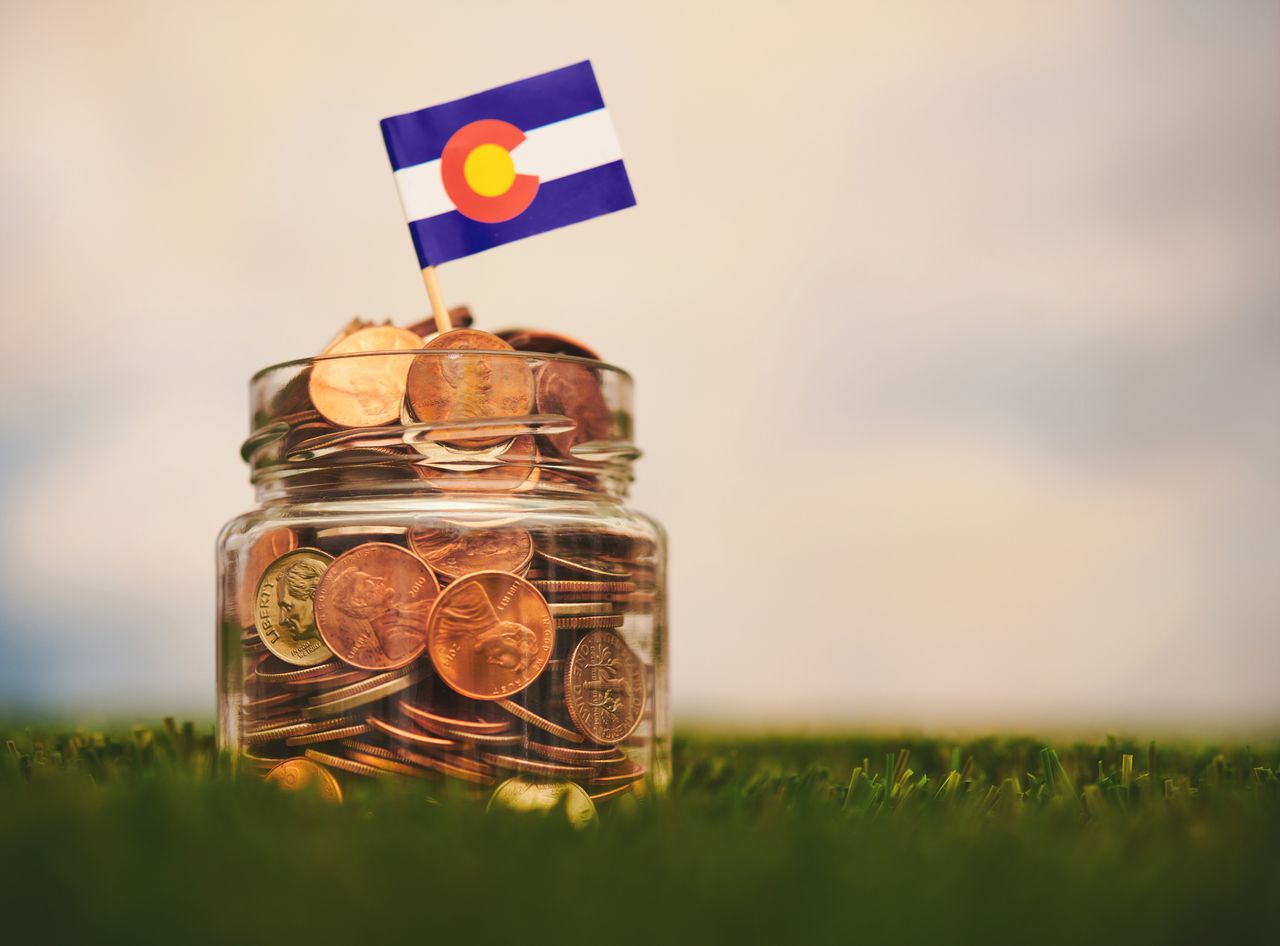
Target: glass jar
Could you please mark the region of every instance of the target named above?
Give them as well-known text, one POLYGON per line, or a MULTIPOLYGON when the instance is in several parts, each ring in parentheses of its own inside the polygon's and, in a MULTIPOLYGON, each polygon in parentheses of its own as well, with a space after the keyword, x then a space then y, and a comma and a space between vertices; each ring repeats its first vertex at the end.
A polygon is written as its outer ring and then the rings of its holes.
POLYGON ((335 798, 362 780, 428 780, 433 796, 453 791, 517 808, 561 809, 573 820, 591 820, 598 802, 664 788, 670 777, 670 726, 667 708, 665 540, 661 526, 625 503, 633 459, 630 375, 617 367, 583 358, 525 351, 416 350, 328 355, 266 368, 251 379, 251 434, 243 447, 259 506, 229 523, 218 536, 218 739, 238 768, 293 788, 313 783, 335 798))

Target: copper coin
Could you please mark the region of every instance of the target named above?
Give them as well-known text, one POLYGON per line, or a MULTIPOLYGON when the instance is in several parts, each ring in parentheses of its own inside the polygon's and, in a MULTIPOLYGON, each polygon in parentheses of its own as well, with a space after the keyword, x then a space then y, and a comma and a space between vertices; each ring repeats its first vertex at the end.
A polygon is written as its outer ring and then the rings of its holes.
POLYGON ((410 672, 403 672, 380 675, 373 680, 354 685, 362 688, 341 697, 330 698, 323 702, 315 703, 303 709, 303 716, 307 718, 322 718, 346 712, 373 703, 409 688, 418 681, 418 676, 410 672))
POLYGON ((324 766, 341 770, 353 774, 372 777, 383 776, 387 774, 377 768, 342 757, 312 749, 305 749, 305 757, 324 766))
POLYGON ((574 646, 565 675, 566 704, 575 723, 582 732, 597 743, 614 744, 624 739, 633 732, 641 720, 646 700, 645 666, 619 636, 609 631, 593 631, 585 636, 574 646))
POLYGON ((395 760, 384 758, 378 755, 366 754, 356 749, 346 748, 347 755, 354 761, 394 774, 412 777, 422 777, 427 774, 421 769, 410 766, 395 760))
POLYGON ((393 760, 397 759, 397 753, 393 749, 375 745, 353 738, 341 740, 343 747, 355 750, 366 754, 380 757, 386 759, 393 760))
POLYGON ((582 735, 566 728, 533 712, 520 704, 508 699, 497 700, 497 705, 523 721, 547 732, 561 739, 577 743, 584 741, 582 735))
POLYGON ((419 724, 443 726, 455 730, 484 734, 497 734, 510 729, 510 723, 504 720, 495 722, 473 718, 458 718, 431 712, 406 701, 400 701, 399 706, 402 712, 419 724))
POLYGON ((366 722, 373 728, 399 741, 420 746, 447 748, 457 745, 454 740, 436 737, 418 731, 403 728, 374 717, 367 717, 366 722))
POLYGON ((332 423, 345 427, 368 427, 393 423, 398 419, 411 362, 408 356, 382 355, 358 356, 360 352, 410 351, 422 348, 422 338, 410 331, 389 326, 375 326, 357 330, 336 343, 313 365, 308 390, 316 410, 332 423))
MULTIPOLYGON (((490 418, 514 418, 529 415, 534 401, 532 372, 522 357, 483 355, 487 351, 513 352, 512 347, 496 336, 473 329, 458 329, 438 336, 428 343, 424 350, 433 353, 415 357, 407 375, 406 394, 412 414, 422 423, 441 423, 490 418)), ((474 437, 458 438, 477 445, 492 437, 482 433, 474 437)))
POLYGON ((533 540, 526 530, 518 528, 469 528, 464 526, 440 524, 429 526, 416 526, 409 528, 408 541, 411 549, 441 576, 451 580, 475 571, 497 571, 520 573, 528 566, 533 554, 533 540))
POLYGON ((255 596, 255 624, 262 640, 270 651, 285 662, 297 666, 310 667, 330 660, 332 655, 317 630, 314 604, 318 586, 333 557, 317 549, 303 548, 288 552, 273 561, 264 572, 258 584, 255 596))
POLYGON ((573 447, 585 442, 609 439, 612 428, 612 414, 604 399, 597 373, 588 366, 571 362, 547 362, 539 368, 536 387, 536 407, 539 414, 563 415, 574 422, 573 430, 543 435, 545 442, 560 456, 569 456, 573 447))
POLYGON ((330 772, 308 759, 299 757, 283 760, 276 765, 266 774, 265 781, 276 785, 281 789, 287 791, 314 791, 325 801, 340 803, 342 799, 342 793, 338 782, 330 772))
POLYGON ((556 631, 547 603, 530 583, 516 575, 498 571, 476 572, 453 581, 438 598, 428 621, 428 652, 439 676, 454 690, 473 699, 492 700, 503 698, 524 689, 542 672, 550 658, 556 631))
POLYGON ((600 361, 600 357, 594 350, 582 343, 561 334, 529 329, 516 328, 499 331, 495 334, 517 350, 551 354, 566 355, 600 361))
POLYGON ((357 316, 352 318, 331 340, 321 351, 321 355, 327 355, 342 341, 357 331, 366 328, 373 327, 375 323, 357 316))
POLYGON ((626 761, 627 757, 615 747, 607 749, 585 749, 555 746, 530 740, 525 743, 528 750, 552 760, 561 762, 597 765, 626 761))
POLYGON ((475 784, 493 784, 496 780, 492 768, 459 756, 429 756, 403 748, 398 752, 399 757, 416 765, 431 769, 452 777, 475 784))
POLYGON ((297 547, 296 534, 289 528, 275 528, 262 533, 255 538, 244 553, 240 556, 239 581, 236 600, 237 616, 242 627, 249 628, 254 627, 254 602, 258 583, 269 565, 283 554, 297 547))
POLYGON ((333 561, 316 591, 316 617, 321 636, 330 649, 345 662, 361 669, 382 671, 406 666, 419 656, 426 647, 426 619, 440 590, 434 574, 422 561, 402 547, 385 543, 372 542, 356 546, 333 561))
POLYGON ((248 745, 271 742, 292 737, 306 735, 324 729, 336 727, 340 722, 345 723, 350 721, 348 717, 341 720, 337 719, 316 721, 305 721, 245 732, 242 740, 248 745))
POLYGON ((592 775, 587 781, 591 784, 611 785, 621 783, 629 783, 637 781, 647 773, 644 766, 628 759, 626 764, 612 767, 604 771, 592 775))
POLYGON ((420 479, 437 489, 456 492, 513 492, 531 489, 538 483, 542 474, 534 436, 520 436, 512 439, 511 445, 498 456, 486 462, 464 464, 452 462, 439 463, 424 459, 413 464, 414 471, 420 479))
POLYGON ((588 766, 555 763, 498 753, 481 753, 481 758, 496 767, 531 774, 570 779, 592 776, 594 770, 588 766))
MULTIPOLYGON (((453 330, 470 327, 473 323, 474 318, 468 306, 462 305, 447 309, 453 330)), ((430 316, 425 319, 408 326, 407 329, 422 337, 435 334, 439 331, 435 316, 430 316)))

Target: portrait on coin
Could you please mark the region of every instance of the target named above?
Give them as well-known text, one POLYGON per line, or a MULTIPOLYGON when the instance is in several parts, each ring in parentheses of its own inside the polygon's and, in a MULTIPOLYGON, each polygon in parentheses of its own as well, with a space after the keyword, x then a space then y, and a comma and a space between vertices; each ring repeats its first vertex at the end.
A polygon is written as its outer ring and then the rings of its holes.
POLYGON ((314 601, 316 589, 325 569, 316 562, 300 559, 281 571, 276 578, 276 603, 278 615, 278 626, 287 631, 297 641, 319 638, 314 616, 314 601))
POLYGON ((377 665, 389 661, 393 662, 422 647, 426 619, 433 599, 414 600, 400 596, 395 588, 383 575, 370 573, 353 566, 334 576, 334 599, 336 607, 348 620, 365 624, 365 633, 359 635, 348 656, 362 663, 377 665))

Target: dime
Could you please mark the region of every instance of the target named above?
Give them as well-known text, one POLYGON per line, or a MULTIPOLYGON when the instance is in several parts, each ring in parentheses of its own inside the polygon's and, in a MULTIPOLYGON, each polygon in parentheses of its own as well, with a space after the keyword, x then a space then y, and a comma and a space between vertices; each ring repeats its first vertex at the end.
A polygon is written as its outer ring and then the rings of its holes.
POLYGON ((366 671, 354 670, 350 671, 330 673, 323 676, 315 676, 285 681, 281 681, 280 686, 296 689, 303 689, 313 687, 339 687, 369 679, 370 674, 366 671))
MULTIPOLYGON (((311 705, 303 709, 303 716, 309 718, 322 718, 346 712, 375 702, 409 688, 417 682, 418 677, 410 672, 391 675, 387 675, 390 679, 378 679, 377 683, 347 695, 311 705)), ((366 686, 372 681, 365 681, 366 686)))
POLYGON ((264 683, 285 683, 322 678, 332 674, 342 666, 336 660, 325 663, 299 669, 279 670, 274 667, 267 667, 259 668, 257 675, 258 681, 264 683))
POLYGON ((402 728, 371 716, 365 720, 373 728, 399 741, 421 746, 445 748, 449 748, 457 745, 454 740, 432 736, 416 731, 402 728))
POLYGON ((342 726, 304 735, 286 738, 286 745, 293 746, 300 746, 316 744, 337 740, 341 740, 365 734, 370 730, 366 723, 357 723, 352 725, 342 726))
POLYGON ((610 579, 616 581, 624 581, 630 577, 630 572, 626 567, 597 557, 576 555, 558 550, 554 555, 537 548, 537 554, 543 559, 550 570, 567 570, 598 578, 610 579))
POLYGON ((573 447, 586 442, 609 439, 612 426, 612 415, 603 395, 597 373, 589 366, 571 362, 549 362, 539 368, 536 389, 536 409, 539 414, 563 415, 574 422, 574 427, 567 431, 543 435, 544 440, 557 455, 569 457, 573 447))
POLYGON ((451 583, 437 600, 428 620, 428 652, 439 676, 455 691, 475 699, 490 700, 502 698, 524 689, 542 672, 551 656, 555 635, 554 624, 546 602, 533 586, 518 576, 496 570, 467 575, 451 583))
POLYGON ((556 626, 558 630, 578 630, 621 627, 625 620, 625 614, 609 614, 592 616, 556 618, 556 626))
MULTIPOLYGON (((423 423, 444 423, 491 418, 518 418, 530 414, 534 399, 532 374, 524 358, 510 355, 488 355, 480 352, 513 352, 512 347, 496 336, 473 329, 457 329, 438 336, 427 344, 424 350, 432 353, 415 357, 406 380, 406 394, 413 416, 423 423)), ((481 434, 477 437, 460 437, 476 445, 494 438, 481 434)))
POLYGON ((609 631, 593 631, 585 636, 574 646, 565 675, 566 704, 573 721, 583 733, 597 743, 616 744, 632 733, 639 724, 645 706, 646 686, 644 665, 619 636, 609 631))
POLYGON ((600 361, 599 355, 592 349, 580 342, 560 334, 536 330, 516 328, 499 331, 495 334, 517 350, 551 354, 566 355, 600 361))
POLYGON ((305 758, 331 768, 335 768, 349 773, 372 777, 379 776, 384 776, 388 774, 371 766, 338 756, 312 749, 305 749, 305 758))
POLYGON ((316 628, 314 602, 317 587, 333 558, 319 549, 303 548, 288 552, 273 561, 264 572, 258 584, 255 597, 255 624, 261 638, 269 650, 287 664, 309 667, 328 661, 332 655, 316 628))
POLYGON ((502 699, 497 701, 497 705, 528 724, 535 726, 563 740, 579 743, 583 741, 582 735, 559 725, 542 717, 523 706, 509 699, 502 699))
POLYGON ((555 580, 533 580, 532 583, 545 595, 572 595, 576 596, 597 595, 626 595, 636 591, 635 583, 628 581, 555 580))
POLYGON ((588 766, 565 764, 541 761, 518 756, 496 753, 481 753, 481 757, 487 762, 498 767, 518 771, 523 773, 570 779, 592 776, 594 770, 588 766))
POLYGON ((510 728, 510 723, 506 721, 491 721, 450 717, 428 711, 406 701, 400 701, 399 706, 401 711, 420 724, 442 726, 455 730, 484 734, 499 734, 510 728))
POLYGON ((251 628, 255 625, 255 597, 259 581, 271 563, 287 552, 297 548, 297 537, 290 528, 276 528, 264 532, 257 536, 240 557, 239 578, 236 603, 237 616, 242 627, 251 628))
POLYGON ((416 525, 408 531, 409 547, 438 574, 447 579, 454 579, 471 572, 484 571, 522 572, 532 559, 533 549, 532 537, 526 530, 518 528, 469 528, 457 525, 416 525))
POLYGON ((327 646, 345 662, 361 669, 382 671, 406 666, 420 655, 427 644, 426 618, 440 590, 434 574, 420 559, 399 546, 371 541, 347 551, 333 561, 315 593, 316 624, 327 646))
POLYGON ((562 603, 552 601, 548 603, 552 614, 557 620, 568 617, 591 617, 612 616, 614 612, 613 602, 590 601, 562 603))
POLYGON ((392 423, 398 418, 411 361, 405 356, 352 356, 360 352, 383 352, 422 349, 422 338, 410 331, 389 326, 375 326, 360 329, 338 341, 313 366, 308 388, 311 400, 318 412, 335 424, 346 427, 369 427, 392 423))
POLYGON ((597 816, 594 804, 583 788, 571 782, 544 782, 518 777, 506 780, 496 788, 487 806, 487 811, 499 808, 520 812, 563 815, 572 826, 581 829, 597 823, 597 816))
POLYGON ((265 781, 276 785, 284 791, 314 791, 325 801, 341 803, 343 799, 340 785, 330 772, 306 758, 296 757, 281 761, 266 774, 265 781))

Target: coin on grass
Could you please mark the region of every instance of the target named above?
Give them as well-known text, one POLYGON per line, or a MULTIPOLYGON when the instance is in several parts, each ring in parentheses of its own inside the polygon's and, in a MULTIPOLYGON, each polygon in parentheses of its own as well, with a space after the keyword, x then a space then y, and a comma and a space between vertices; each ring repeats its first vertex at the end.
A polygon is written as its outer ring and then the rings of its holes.
MULTIPOLYGON (((441 423, 483 419, 525 417, 533 407, 533 377, 525 358, 512 355, 490 355, 483 352, 514 352, 510 345, 492 334, 472 329, 456 329, 433 338, 423 349, 429 353, 415 357, 406 380, 406 395, 413 416, 423 423, 441 423)), ((478 437, 461 438, 475 445, 495 439, 482 434, 478 437)))
POLYGON ((575 828, 586 828, 596 823, 597 816, 594 804, 584 789, 571 782, 555 782, 539 781, 522 777, 515 777, 505 781, 495 789, 486 810, 491 811, 496 808, 519 812, 549 815, 560 814, 575 828))
POLYGON ((523 690, 542 672, 551 656, 555 635, 554 624, 547 603, 530 583, 516 575, 498 571, 477 572, 455 580, 441 594, 431 612, 428 624, 428 651, 438 674, 454 690, 473 699, 497 700, 523 690))
POLYGON ((355 547, 333 560, 315 595, 317 625, 327 647, 348 664, 361 669, 382 671, 403 667, 418 657, 426 647, 426 619, 439 592, 437 580, 425 563, 405 549, 388 543, 370 542, 355 547))
POLYGON ((616 744, 632 733, 640 722, 646 699, 645 669, 643 663, 616 633, 596 630, 584 635, 573 648, 565 674, 565 693, 568 710, 578 728, 593 741, 604 744, 616 744))
POLYGON ((346 427, 368 427, 392 423, 398 419, 411 360, 408 356, 384 355, 359 356, 359 352, 383 352, 422 349, 422 338, 410 331, 389 326, 375 326, 360 329, 343 338, 326 351, 326 357, 317 360, 313 366, 309 384, 309 393, 316 410, 334 424, 346 427))
POLYGON ((284 662, 297 666, 308 667, 323 663, 333 656, 317 629, 314 608, 317 588, 334 558, 319 549, 303 548, 288 552, 276 559, 268 566, 258 584, 255 596, 254 619, 260 637, 268 649, 284 662))
POLYGON ((239 581, 236 601, 238 618, 242 627, 249 628, 254 626, 254 603, 258 584, 264 572, 274 560, 297 547, 296 534, 290 528, 275 528, 262 533, 255 538, 240 558, 239 581))
POLYGON ((265 777, 265 781, 277 785, 281 790, 302 792, 315 791, 323 800, 338 803, 342 802, 342 793, 338 781, 328 770, 306 758, 294 757, 283 761, 274 766, 265 777))
POLYGON ((446 524, 424 525, 411 527, 408 536, 410 548, 436 572, 447 579, 454 579, 471 572, 492 570, 516 573, 522 572, 528 565, 533 555, 533 541, 528 531, 518 528, 470 528, 463 526, 446 524))

